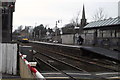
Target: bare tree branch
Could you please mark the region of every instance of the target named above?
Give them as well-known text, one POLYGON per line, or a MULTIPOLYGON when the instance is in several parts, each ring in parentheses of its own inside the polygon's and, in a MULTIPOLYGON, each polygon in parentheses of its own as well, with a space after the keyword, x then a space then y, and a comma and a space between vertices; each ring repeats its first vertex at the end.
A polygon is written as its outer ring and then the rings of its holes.
POLYGON ((99 8, 93 16, 93 19, 94 21, 103 20, 107 18, 107 16, 104 12, 104 9, 103 8, 99 8))
POLYGON ((80 12, 81 11, 78 11, 76 17, 75 16, 72 20, 71 18, 71 23, 72 23, 76 26, 78 26, 79 22, 80 18, 79 20, 80 12))

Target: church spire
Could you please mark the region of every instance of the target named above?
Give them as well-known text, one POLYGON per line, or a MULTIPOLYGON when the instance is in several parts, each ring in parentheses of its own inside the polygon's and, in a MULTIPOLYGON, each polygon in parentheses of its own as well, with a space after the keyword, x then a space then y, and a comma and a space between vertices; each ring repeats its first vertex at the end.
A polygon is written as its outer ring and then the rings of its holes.
POLYGON ((84 5, 83 3, 83 8, 82 15, 81 24, 79 28, 79 33, 80 35, 83 31, 83 27, 86 26, 87 22, 85 21, 87 21, 85 15, 85 10, 84 5))
POLYGON ((88 23, 86 23, 85 10, 84 5, 83 3, 83 7, 82 16, 81 23, 81 27, 83 27, 88 23))
POLYGON ((87 19, 85 18, 85 14, 84 3, 83 5, 83 10, 82 15, 82 19, 87 19))

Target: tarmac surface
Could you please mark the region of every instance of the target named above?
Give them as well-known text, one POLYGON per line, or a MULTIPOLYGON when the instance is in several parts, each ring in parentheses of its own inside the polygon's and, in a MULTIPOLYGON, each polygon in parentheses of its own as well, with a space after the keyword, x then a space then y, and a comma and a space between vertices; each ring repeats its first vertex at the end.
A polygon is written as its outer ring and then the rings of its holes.
POLYGON ((106 49, 98 47, 88 47, 84 46, 82 47, 81 48, 81 49, 93 52, 97 54, 99 54, 107 57, 112 58, 116 60, 120 61, 120 53, 119 52, 106 49))

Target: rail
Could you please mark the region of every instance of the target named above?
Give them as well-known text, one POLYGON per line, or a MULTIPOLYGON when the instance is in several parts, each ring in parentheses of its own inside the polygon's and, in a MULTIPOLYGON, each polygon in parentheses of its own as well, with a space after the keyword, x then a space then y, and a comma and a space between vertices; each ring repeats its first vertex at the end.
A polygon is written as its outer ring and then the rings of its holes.
POLYGON ((46 65, 59 72, 67 76, 67 78, 70 78, 72 80, 77 80, 75 78, 69 75, 63 71, 58 69, 52 65, 39 58, 38 57, 34 57, 37 58, 35 59, 38 63, 39 61, 36 60, 38 59, 39 60, 46 64, 46 65))

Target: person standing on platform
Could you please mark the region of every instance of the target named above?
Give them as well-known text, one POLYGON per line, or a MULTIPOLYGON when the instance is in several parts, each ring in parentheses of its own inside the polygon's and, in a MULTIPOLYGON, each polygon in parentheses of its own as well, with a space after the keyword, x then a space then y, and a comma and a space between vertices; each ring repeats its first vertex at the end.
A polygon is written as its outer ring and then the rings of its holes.
POLYGON ((84 40, 80 35, 78 38, 78 44, 81 45, 82 45, 84 40))

